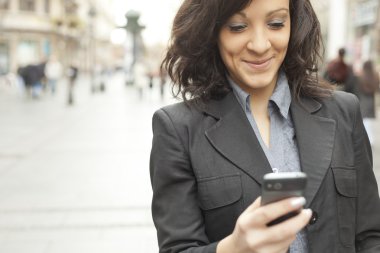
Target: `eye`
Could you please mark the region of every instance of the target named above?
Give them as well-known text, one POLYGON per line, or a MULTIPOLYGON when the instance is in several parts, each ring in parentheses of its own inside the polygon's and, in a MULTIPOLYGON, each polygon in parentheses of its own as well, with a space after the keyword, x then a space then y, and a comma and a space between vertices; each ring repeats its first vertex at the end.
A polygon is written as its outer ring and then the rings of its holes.
POLYGON ((273 29, 276 30, 278 30, 284 27, 285 26, 284 23, 286 22, 282 21, 274 21, 269 23, 268 22, 268 26, 273 29))
POLYGON ((247 25, 243 24, 230 24, 229 26, 228 24, 228 29, 233 32, 240 32, 246 29, 247 27, 247 25))

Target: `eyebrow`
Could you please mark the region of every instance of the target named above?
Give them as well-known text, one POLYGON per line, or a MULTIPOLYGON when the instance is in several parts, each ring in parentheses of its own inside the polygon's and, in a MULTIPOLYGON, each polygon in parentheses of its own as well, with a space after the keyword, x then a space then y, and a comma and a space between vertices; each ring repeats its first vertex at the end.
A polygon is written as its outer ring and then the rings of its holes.
POLYGON ((287 11, 285 12, 289 13, 289 9, 285 8, 280 8, 269 12, 267 15, 268 16, 269 16, 277 12, 283 11, 287 11))
MULTIPOLYGON (((277 12, 283 11, 287 11, 285 12, 289 13, 289 9, 287 8, 278 8, 280 9, 273 10, 268 13, 267 16, 270 16, 277 12)), ((247 18, 247 15, 243 12, 238 12, 235 14, 244 17, 242 18, 247 18)))

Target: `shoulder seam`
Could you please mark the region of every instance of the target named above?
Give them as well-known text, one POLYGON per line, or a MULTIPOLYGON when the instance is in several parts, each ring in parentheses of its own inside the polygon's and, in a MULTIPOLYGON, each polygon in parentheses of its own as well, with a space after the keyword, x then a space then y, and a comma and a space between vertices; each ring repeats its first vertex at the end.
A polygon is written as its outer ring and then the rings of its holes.
POLYGON ((169 119, 172 126, 175 132, 175 134, 178 138, 181 144, 184 151, 185 152, 188 154, 188 153, 187 149, 186 149, 183 141, 178 132, 172 119, 168 113, 164 108, 161 108, 161 109, 163 112, 168 118, 169 119))

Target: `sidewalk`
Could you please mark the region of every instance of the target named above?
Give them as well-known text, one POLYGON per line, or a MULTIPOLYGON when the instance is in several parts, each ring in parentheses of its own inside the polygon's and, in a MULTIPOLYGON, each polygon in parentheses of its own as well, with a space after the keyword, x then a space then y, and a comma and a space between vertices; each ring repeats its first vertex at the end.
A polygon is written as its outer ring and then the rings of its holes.
MULTIPOLYGON (((106 85, 106 92, 91 94, 87 77, 79 80, 75 92, 75 106, 70 107, 66 105, 66 96, 65 83, 61 83, 57 96, 46 95, 38 101, 26 99, 15 89, 0 89, 0 252, 9 253, 100 253, 108 252, 119 253, 158 253, 155 230, 152 223, 150 211, 151 190, 149 178, 149 156, 152 136, 151 125, 151 118, 154 111, 165 104, 173 102, 173 100, 160 101, 158 87, 146 94, 144 100, 139 101, 137 91, 132 87, 126 87, 122 76, 117 75, 106 85)), ((374 149, 374 168, 380 183, 380 113, 376 123, 377 134, 374 149)))
POLYGON ((63 83, 59 93, 54 97, 48 94, 37 101, 26 99, 14 90, 0 90, 0 170, 0 252, 14 253, 19 252, 38 253, 137 252, 157 252, 156 236, 151 219, 150 209, 151 191, 148 168, 152 134, 151 127, 151 116, 156 109, 164 105, 158 98, 158 91, 154 89, 144 101, 137 100, 137 91, 132 87, 125 87, 122 76, 117 76, 108 83, 106 93, 90 94, 90 87, 86 78, 79 81, 75 91, 75 107, 66 106, 66 91, 63 83))

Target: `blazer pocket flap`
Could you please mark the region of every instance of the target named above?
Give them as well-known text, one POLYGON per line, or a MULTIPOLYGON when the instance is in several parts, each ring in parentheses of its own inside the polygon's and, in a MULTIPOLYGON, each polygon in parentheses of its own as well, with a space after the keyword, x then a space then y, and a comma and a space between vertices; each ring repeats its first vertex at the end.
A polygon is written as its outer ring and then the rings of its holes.
POLYGON ((204 210, 208 210, 217 208, 231 204, 237 202, 242 196, 242 192, 241 179, 239 174, 230 175, 202 179, 198 181, 198 186, 200 207, 204 210))
POLYGON ((347 197, 357 197, 357 191, 356 170, 352 168, 332 168, 336 188, 339 193, 340 194, 347 197))

